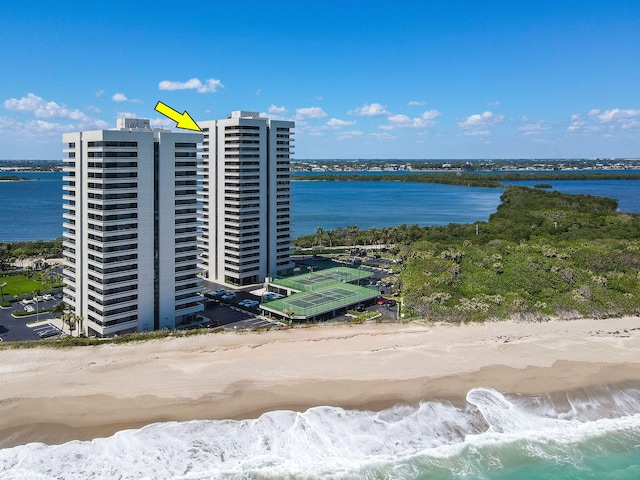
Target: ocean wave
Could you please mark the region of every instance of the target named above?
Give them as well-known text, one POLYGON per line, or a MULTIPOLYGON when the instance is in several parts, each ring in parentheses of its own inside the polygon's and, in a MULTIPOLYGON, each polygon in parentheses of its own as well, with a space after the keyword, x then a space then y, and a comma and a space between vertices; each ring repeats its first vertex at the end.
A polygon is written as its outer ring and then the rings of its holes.
POLYGON ((469 391, 465 405, 455 405, 449 402, 426 401, 413 406, 401 405, 379 412, 349 410, 333 407, 315 407, 304 412, 274 411, 252 420, 197 421, 156 423, 137 430, 120 431, 111 437, 49 446, 36 443, 0 450, 0 476, 4 479, 209 479, 279 478, 294 479, 380 479, 454 478, 510 468, 533 461, 576 465, 587 456, 636 448, 640 441, 640 390, 634 386, 623 388, 598 387, 560 394, 536 396, 506 395, 489 388, 479 387, 469 391))

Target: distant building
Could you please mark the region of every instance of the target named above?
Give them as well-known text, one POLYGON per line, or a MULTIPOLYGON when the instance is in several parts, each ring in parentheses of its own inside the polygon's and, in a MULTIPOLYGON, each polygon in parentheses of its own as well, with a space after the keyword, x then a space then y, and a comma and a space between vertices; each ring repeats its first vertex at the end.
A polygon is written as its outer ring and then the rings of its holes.
POLYGON ((269 274, 280 273, 294 267, 291 257, 290 160, 292 154, 294 122, 267 119, 254 112, 234 111, 227 119, 197 122, 205 134, 202 149, 201 177, 202 221, 201 247, 203 251, 200 265, 206 278, 219 283, 241 286, 262 283, 269 274))
POLYGON ((200 133, 178 133, 167 130, 150 128, 149 120, 120 118, 116 129, 78 132, 63 135, 65 157, 64 178, 64 289, 65 301, 74 313, 83 317, 84 334, 101 336, 175 327, 195 319, 202 306, 198 292, 202 289, 198 266, 197 145, 204 139, 200 133))

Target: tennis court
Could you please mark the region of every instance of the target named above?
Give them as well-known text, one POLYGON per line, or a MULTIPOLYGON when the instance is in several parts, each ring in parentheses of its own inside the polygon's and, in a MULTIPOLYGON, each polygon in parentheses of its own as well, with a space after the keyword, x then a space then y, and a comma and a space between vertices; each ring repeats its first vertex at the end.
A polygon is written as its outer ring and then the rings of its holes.
POLYGON ((271 283, 297 292, 287 297, 261 304, 262 309, 281 315, 287 316, 291 318, 302 319, 329 312, 375 298, 378 294, 378 288, 374 286, 360 286, 348 282, 370 277, 370 272, 344 267, 336 267, 331 269, 275 280, 271 283))
POLYGON ((329 269, 288 277, 275 279, 271 282, 273 283, 298 292, 320 290, 337 282, 348 283, 371 277, 373 275, 370 271, 345 267, 335 267, 329 269))

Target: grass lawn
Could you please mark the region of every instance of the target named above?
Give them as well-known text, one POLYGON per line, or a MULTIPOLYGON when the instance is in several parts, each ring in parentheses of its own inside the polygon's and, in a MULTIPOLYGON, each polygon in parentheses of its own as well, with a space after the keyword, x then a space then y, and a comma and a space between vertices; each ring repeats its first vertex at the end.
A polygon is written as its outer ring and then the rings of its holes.
POLYGON ((0 278, 0 283, 8 283, 2 290, 6 299, 12 299, 13 296, 32 292, 36 290, 44 290, 49 288, 48 286, 25 276, 9 276, 0 278))

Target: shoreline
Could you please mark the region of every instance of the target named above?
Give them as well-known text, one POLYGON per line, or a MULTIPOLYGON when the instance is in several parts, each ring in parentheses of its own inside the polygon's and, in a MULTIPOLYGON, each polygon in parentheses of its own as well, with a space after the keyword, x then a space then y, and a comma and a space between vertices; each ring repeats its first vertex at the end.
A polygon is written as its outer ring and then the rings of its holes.
POLYGON ((379 411, 397 404, 415 404, 423 400, 447 400, 462 404, 469 389, 482 385, 507 393, 530 395, 575 391, 601 385, 640 384, 640 317, 626 317, 602 320, 555 320, 539 323, 505 321, 457 326, 406 324, 326 325, 266 332, 224 333, 147 341, 131 345, 101 345, 92 347, 16 349, 0 349, 0 449, 35 441, 51 444, 109 436, 120 430, 140 427, 155 422, 218 419, 249 419, 271 410, 302 410, 323 405, 354 409, 379 411))

